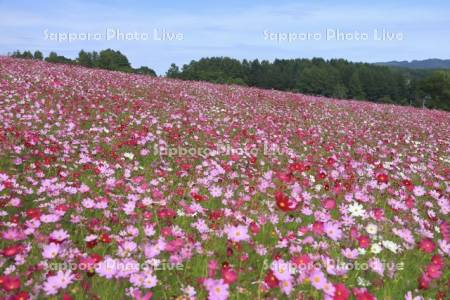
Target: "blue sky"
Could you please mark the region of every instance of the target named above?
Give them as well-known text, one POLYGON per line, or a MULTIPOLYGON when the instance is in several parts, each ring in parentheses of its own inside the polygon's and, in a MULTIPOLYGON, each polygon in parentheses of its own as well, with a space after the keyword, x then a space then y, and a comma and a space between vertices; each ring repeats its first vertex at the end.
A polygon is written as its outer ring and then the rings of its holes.
POLYGON ((135 68, 145 64, 163 75, 173 61, 181 66, 193 59, 209 56, 228 56, 240 59, 264 59, 305 57, 344 58, 354 61, 369 62, 434 58, 450 58, 450 1, 401 1, 381 0, 368 4, 357 1, 268 1, 121 1, 61 1, 0 1, 0 55, 17 50, 41 50, 46 54, 52 50, 69 57, 76 57, 79 50, 99 50, 107 48, 117 49, 126 54, 135 68), (138 39, 129 40, 111 34, 118 31, 122 33, 139 33, 138 39), (160 40, 163 31, 183 35, 177 40, 160 40), (76 35, 75 41, 54 41, 56 34, 61 37, 69 33, 76 35), (297 41, 277 41, 284 34, 297 35, 297 41), (91 40, 82 40, 87 33, 92 35, 91 40), (108 28, 111 35, 107 39, 108 28))

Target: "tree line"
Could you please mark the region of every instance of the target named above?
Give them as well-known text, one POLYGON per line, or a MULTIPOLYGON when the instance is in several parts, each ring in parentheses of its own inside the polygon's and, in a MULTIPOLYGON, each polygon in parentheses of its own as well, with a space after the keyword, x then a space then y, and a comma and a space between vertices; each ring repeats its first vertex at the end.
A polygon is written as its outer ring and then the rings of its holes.
POLYGON ((44 60, 48 62, 55 63, 75 64, 91 68, 97 68, 116 71, 139 74, 154 76, 156 76, 156 72, 152 69, 146 66, 142 66, 139 68, 132 68, 130 63, 127 57, 119 51, 115 51, 111 49, 107 49, 99 52, 94 51, 92 52, 87 52, 83 50, 80 51, 76 59, 72 59, 59 55, 55 52, 51 51, 45 59, 41 51, 37 50, 33 53, 30 51, 21 52, 17 50, 10 55, 13 57, 18 58, 44 60))
MULTIPOLYGON (((328 97, 364 100, 380 103, 387 103, 450 110, 450 70, 437 70, 411 69, 383 66, 365 63, 356 63, 341 59, 325 60, 321 58, 305 59, 276 59, 272 62, 265 60, 239 60, 227 57, 211 57, 193 61, 180 67, 173 63, 166 73, 166 77, 187 80, 209 81, 215 83, 235 84, 263 88, 297 92, 314 95, 320 95, 328 97)), ((11 56, 19 58, 37 59, 55 63, 77 64, 81 66, 156 76, 155 70, 145 66, 136 69, 132 68, 128 58, 119 51, 108 49, 98 52, 88 52, 81 50, 76 59, 70 59, 52 52, 46 57, 39 51, 14 51, 11 56)))
POLYGON ((321 58, 305 59, 276 59, 272 62, 265 60, 239 60, 226 57, 213 57, 194 60, 180 68, 173 63, 166 74, 167 77, 188 80, 200 80, 218 83, 237 84, 262 88, 291 91, 314 95, 361 100, 367 100, 380 103, 389 103, 450 110, 450 72, 443 70, 417 70, 387 67, 364 63, 355 63, 340 59, 325 60, 321 58))

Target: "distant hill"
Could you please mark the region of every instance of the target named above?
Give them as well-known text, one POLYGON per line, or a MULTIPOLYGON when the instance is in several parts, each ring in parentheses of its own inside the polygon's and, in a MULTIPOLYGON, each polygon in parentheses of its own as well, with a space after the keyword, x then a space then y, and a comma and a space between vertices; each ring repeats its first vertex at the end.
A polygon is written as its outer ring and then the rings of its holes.
POLYGON ((450 69, 450 59, 428 59, 424 60, 415 60, 408 62, 410 61, 395 61, 375 63, 375 64, 380 65, 382 65, 394 67, 398 67, 416 69, 450 69))

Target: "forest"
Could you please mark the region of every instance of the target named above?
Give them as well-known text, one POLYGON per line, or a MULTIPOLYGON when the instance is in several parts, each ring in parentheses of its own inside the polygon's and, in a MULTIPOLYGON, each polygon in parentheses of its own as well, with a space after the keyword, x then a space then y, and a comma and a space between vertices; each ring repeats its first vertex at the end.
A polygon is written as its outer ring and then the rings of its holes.
MULTIPOLYGON (((187 80, 205 81, 224 84, 234 84, 269 89, 297 92, 313 95, 344 99, 366 100, 378 103, 387 103, 446 110, 450 110, 450 70, 441 69, 418 69, 387 66, 365 63, 357 63, 348 61, 344 59, 334 59, 326 60, 321 58, 305 59, 276 59, 272 62, 267 60, 239 60, 227 57, 211 57, 193 61, 180 67, 173 63, 166 73, 165 77, 187 80)), ((156 76, 156 71, 146 66, 133 68, 128 58, 122 52, 109 49, 98 52, 80 51, 77 58, 71 59, 51 51, 45 59, 41 51, 14 51, 11 56, 19 58, 44 60, 53 63, 75 64, 87 67, 104 69, 145 75, 156 76)))

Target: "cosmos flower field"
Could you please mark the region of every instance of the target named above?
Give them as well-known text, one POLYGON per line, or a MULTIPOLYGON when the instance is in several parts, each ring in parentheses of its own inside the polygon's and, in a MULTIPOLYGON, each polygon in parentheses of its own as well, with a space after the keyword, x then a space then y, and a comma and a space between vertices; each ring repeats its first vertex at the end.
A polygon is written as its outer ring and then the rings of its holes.
POLYGON ((449 275, 450 113, 446 112, 317 97, 291 93, 197 82, 188 82, 1 57, 0 67, 0 299, 359 299, 448 299, 449 275))

